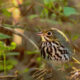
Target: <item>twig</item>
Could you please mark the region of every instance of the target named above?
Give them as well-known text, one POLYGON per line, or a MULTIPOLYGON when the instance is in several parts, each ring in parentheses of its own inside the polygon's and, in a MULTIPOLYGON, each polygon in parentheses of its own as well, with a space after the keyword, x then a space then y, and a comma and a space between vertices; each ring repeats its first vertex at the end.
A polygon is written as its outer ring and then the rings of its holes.
POLYGON ((38 2, 35 2, 35 4, 40 6, 49 10, 49 11, 54 13, 54 10, 50 8, 49 8, 43 4, 38 2))
POLYGON ((33 8, 34 4, 33 4, 28 7, 26 12, 28 12, 33 8))
POLYGON ((0 28, 2 28, 11 32, 22 37, 27 40, 32 44, 33 44, 36 49, 39 50, 38 46, 30 39, 25 35, 21 33, 16 31, 13 29, 6 27, 0 26, 0 28))
POLYGON ((19 75, 7 75, 3 76, 0 76, 0 79, 7 78, 15 78, 19 75))

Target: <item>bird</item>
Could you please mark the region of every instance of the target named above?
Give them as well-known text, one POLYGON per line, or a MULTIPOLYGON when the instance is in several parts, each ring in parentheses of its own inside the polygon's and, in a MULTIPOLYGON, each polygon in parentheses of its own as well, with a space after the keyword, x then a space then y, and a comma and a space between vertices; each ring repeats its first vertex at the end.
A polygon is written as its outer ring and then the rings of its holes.
POLYGON ((70 42, 66 35, 60 30, 56 28, 50 28, 52 29, 47 29, 43 30, 37 34, 37 35, 41 37, 41 44, 39 50, 40 48, 40 51, 42 58, 46 63, 44 67, 38 70, 33 74, 33 78, 36 80, 40 80, 42 79, 47 80, 43 78, 45 78, 46 75, 46 79, 48 76, 49 80, 54 80, 52 79, 56 80, 58 79, 56 79, 58 76, 59 80, 64 80, 64 78, 60 76, 64 76, 63 75, 65 76, 65 74, 59 71, 65 70, 63 69, 64 67, 64 63, 69 62, 71 60, 73 52, 73 50, 70 44, 70 42), (58 67, 59 65, 59 69, 58 67))
POLYGON ((62 80, 66 79, 66 75, 70 73, 66 71, 69 70, 71 70, 72 69, 74 65, 74 61, 79 64, 79 61, 74 57, 73 56, 74 52, 75 53, 73 48, 72 47, 70 43, 70 41, 66 35, 60 30, 56 28, 53 28, 49 29, 43 30, 36 35, 39 35, 41 38, 40 52, 42 57, 45 61, 47 63, 44 67, 43 65, 43 68, 39 69, 33 74, 33 78, 36 80, 44 80, 42 79, 47 80, 47 79, 50 80, 54 80, 52 79, 57 80, 62 80), (59 68, 57 67, 58 65, 59 67, 59 68), (63 69, 64 67, 65 69, 63 69), (66 68, 65 67, 66 65, 66 68), (60 68, 62 69, 59 69, 60 68), (63 72, 64 71, 66 72, 63 72))
POLYGON ((54 66, 54 63, 58 63, 56 64, 61 63, 69 62, 69 61, 71 58, 73 51, 70 45, 69 40, 65 34, 60 30, 56 28, 50 28, 52 29, 44 30, 38 33, 38 34, 41 38, 40 52, 43 59, 49 63, 49 64, 53 64, 54 66))

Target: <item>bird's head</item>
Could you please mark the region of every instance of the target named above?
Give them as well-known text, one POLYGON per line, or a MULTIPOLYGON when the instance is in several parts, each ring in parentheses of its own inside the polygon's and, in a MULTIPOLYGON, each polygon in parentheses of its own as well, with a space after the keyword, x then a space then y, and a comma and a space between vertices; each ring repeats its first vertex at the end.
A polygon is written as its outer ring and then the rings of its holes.
POLYGON ((49 30, 43 30, 43 31, 38 33, 39 37, 40 35, 42 39, 42 41, 54 41, 60 39, 58 40, 65 41, 63 40, 68 41, 69 41, 65 34, 61 31, 59 29, 53 28, 49 30))
POLYGON ((38 33, 39 37, 40 35, 42 39, 42 41, 52 41, 56 39, 55 35, 54 34, 52 29, 50 30, 45 30, 41 32, 38 33))

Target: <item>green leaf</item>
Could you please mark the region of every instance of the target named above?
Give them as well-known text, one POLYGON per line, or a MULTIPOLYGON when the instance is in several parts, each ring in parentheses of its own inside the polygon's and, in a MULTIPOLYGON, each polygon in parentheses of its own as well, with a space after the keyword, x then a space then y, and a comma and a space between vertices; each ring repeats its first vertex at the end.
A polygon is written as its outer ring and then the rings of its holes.
POLYGON ((41 22, 45 22, 53 24, 58 24, 58 22, 54 20, 48 19, 40 19, 41 22))
POLYGON ((29 68, 27 68, 22 71, 24 72, 28 72, 29 70, 29 68))
POLYGON ((7 65, 7 70, 11 70, 14 66, 12 65, 7 65))
POLYGON ((78 34, 72 36, 72 40, 74 41, 78 39, 80 35, 78 34))
POLYGON ((12 37, 5 34, 0 33, 0 39, 5 39, 10 38, 12 37))
POLYGON ((11 42, 11 44, 9 48, 12 50, 16 48, 16 43, 15 42, 11 42))
POLYGON ((0 71, 4 70, 4 68, 2 64, 0 64, 0 71))
POLYGON ((2 9, 3 14, 8 17, 12 16, 11 15, 11 13, 6 9, 2 9))
POLYGON ((48 18, 48 9, 45 8, 42 10, 41 17, 45 17, 48 18))
POLYGON ((19 55, 19 52, 9 52, 5 55, 10 56, 14 56, 19 55))
POLYGON ((29 19, 33 19, 39 16, 35 14, 34 15, 30 15, 29 18, 29 19))
POLYGON ((27 51, 26 53, 29 55, 33 54, 37 54, 39 52, 37 51, 27 51))
POLYGON ((37 60, 37 62, 41 62, 41 57, 38 57, 37 60))
POLYGON ((69 7, 65 7, 63 8, 64 12, 63 12, 65 16, 70 16, 74 14, 77 14, 77 10, 76 12, 75 8, 69 7))
POLYGON ((13 59, 9 59, 8 61, 7 59, 7 65, 16 65, 18 63, 17 60, 13 59))
POLYGON ((48 8, 52 8, 54 4, 53 4, 55 0, 44 0, 44 5, 48 7, 48 8))
POLYGON ((4 27, 13 28, 13 29, 16 28, 21 28, 23 27, 19 26, 7 24, 4 23, 3 25, 4 27))
POLYGON ((15 28, 17 28, 15 26, 7 24, 3 24, 4 27, 15 28))
POLYGON ((44 4, 48 4, 55 1, 56 0, 44 0, 44 4))

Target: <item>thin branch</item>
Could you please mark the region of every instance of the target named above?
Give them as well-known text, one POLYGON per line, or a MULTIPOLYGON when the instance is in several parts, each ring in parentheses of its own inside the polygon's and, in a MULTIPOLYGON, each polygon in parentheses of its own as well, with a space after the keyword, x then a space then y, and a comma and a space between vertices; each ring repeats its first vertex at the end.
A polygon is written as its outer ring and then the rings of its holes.
POLYGON ((49 10, 49 11, 54 13, 54 10, 50 8, 49 8, 43 4, 35 1, 35 4, 40 6, 49 10))
POLYGON ((33 8, 34 4, 31 4, 27 9, 26 13, 27 12, 28 12, 33 8))
POLYGON ((7 75, 3 76, 0 76, 0 79, 7 78, 15 78, 19 75, 7 75))
POLYGON ((13 33, 22 37, 27 40, 33 45, 34 45, 34 47, 38 50, 39 50, 38 46, 29 38, 25 35, 21 33, 16 31, 13 29, 6 27, 0 26, 0 28, 2 28, 13 33))

